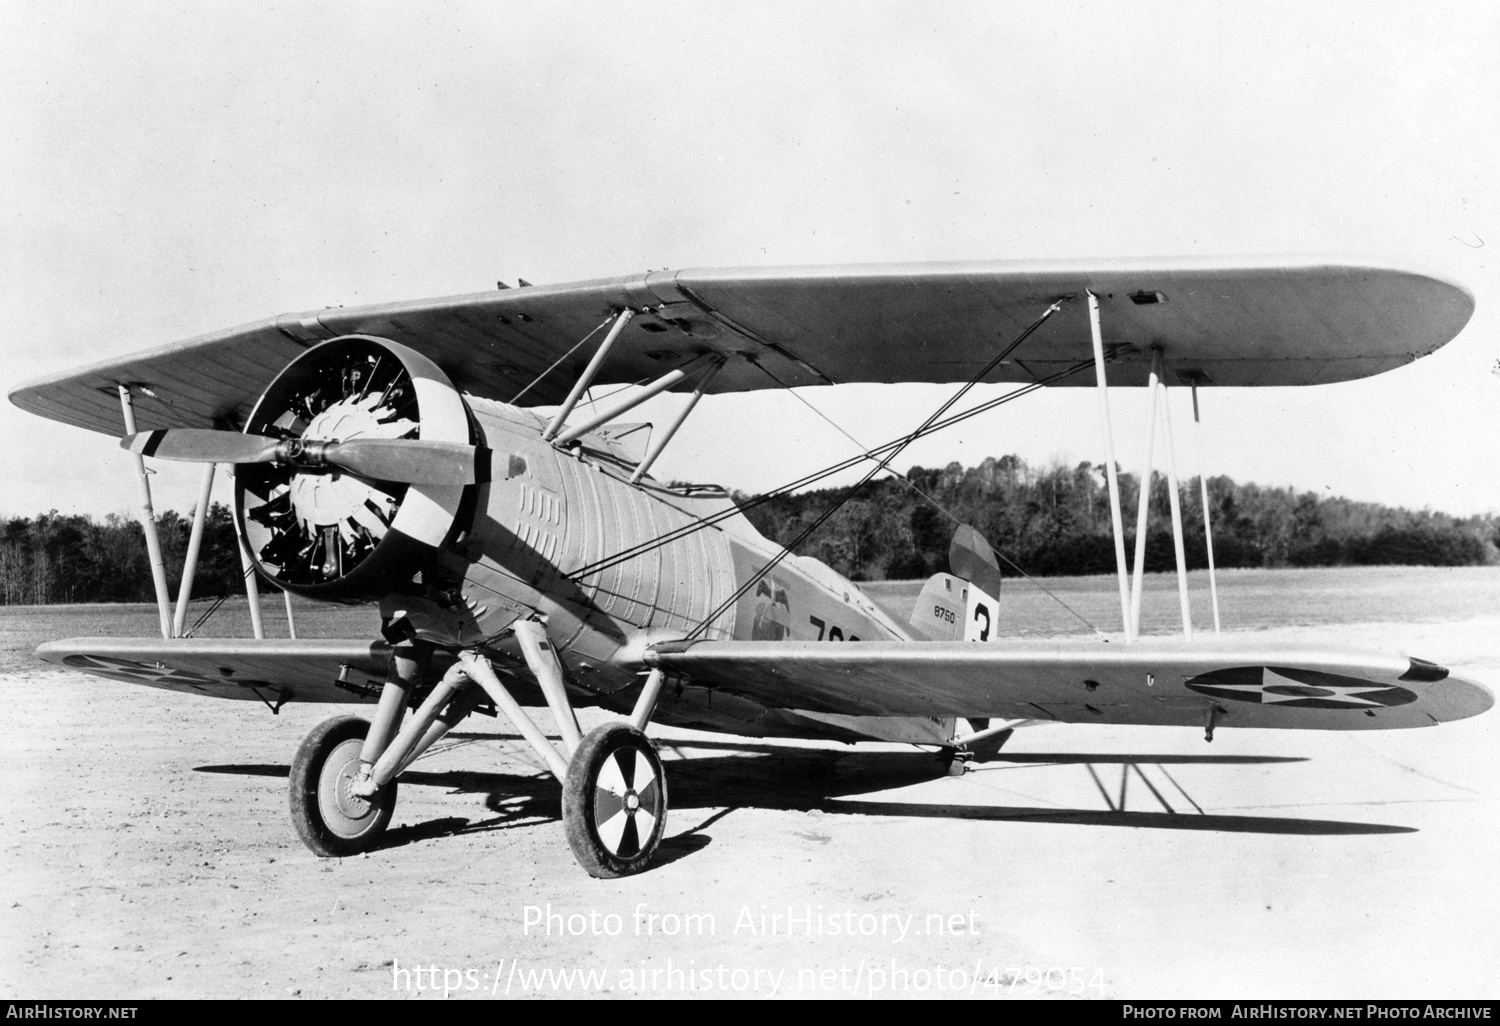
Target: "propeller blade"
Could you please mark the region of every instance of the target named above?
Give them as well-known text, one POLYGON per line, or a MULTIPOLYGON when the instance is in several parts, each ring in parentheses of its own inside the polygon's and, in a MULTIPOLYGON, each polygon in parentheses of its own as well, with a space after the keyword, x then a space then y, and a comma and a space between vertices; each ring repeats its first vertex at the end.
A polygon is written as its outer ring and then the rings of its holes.
POLYGON ((127 436, 121 439, 121 447, 143 456, 182 461, 242 464, 271 462, 276 457, 278 441, 269 437, 222 430, 178 428, 174 429, 159 429, 127 436))
POLYGON ((468 485, 487 478, 489 451, 465 444, 415 439, 355 438, 340 442, 309 439, 277 439, 264 436, 205 429, 177 428, 142 432, 122 438, 121 447, 143 456, 182 461, 245 464, 279 462, 302 467, 334 466, 365 478, 419 484, 468 485))
POLYGON ((487 478, 489 451, 465 444, 414 439, 357 438, 329 444, 322 456, 328 463, 367 478, 418 484, 468 485, 487 478))

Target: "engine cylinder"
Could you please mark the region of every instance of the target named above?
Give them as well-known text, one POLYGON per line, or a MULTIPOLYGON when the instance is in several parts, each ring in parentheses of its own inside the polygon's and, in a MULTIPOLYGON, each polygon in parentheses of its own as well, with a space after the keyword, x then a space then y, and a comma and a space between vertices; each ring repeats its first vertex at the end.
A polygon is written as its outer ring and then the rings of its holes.
MULTIPOLYGON (((460 525, 472 486, 375 481, 330 466, 314 467, 272 463, 239 466, 236 471, 235 514, 258 570, 279 588, 320 600, 360 602, 409 587, 437 550, 460 525)), ((353 334, 321 343, 294 359, 263 393, 245 426, 245 433, 316 443, 364 438, 433 440, 462 443, 473 442, 470 414, 460 392, 433 362, 416 351, 386 339, 353 334)))

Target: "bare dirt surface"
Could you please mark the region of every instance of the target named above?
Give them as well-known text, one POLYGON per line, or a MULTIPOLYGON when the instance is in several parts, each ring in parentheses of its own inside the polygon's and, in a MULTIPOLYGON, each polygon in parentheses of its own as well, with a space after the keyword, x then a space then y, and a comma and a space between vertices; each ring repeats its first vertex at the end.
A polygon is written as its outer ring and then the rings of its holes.
MULTIPOLYGON (((64 672, 16 668, 0 676, 5 717, 0 823, 0 991, 7 997, 440 997, 491 998, 549 995, 944 996, 1493 998, 1500 995, 1500 893, 1491 880, 1500 858, 1500 713, 1426 730, 1342 734, 1221 729, 1211 746, 1195 730, 1052 728, 1020 731, 997 760, 950 779, 930 755, 892 746, 777 745, 653 728, 667 760, 672 809, 658 866, 636 878, 597 882, 576 868, 563 837, 557 787, 503 723, 478 718, 404 776, 388 845, 362 858, 319 860, 299 843, 286 817, 286 768, 303 734, 339 707, 288 707, 277 717, 256 704, 207 701, 64 672)), ((1500 617, 1487 610, 1456 623, 1344 625, 1338 642, 1399 647, 1500 685, 1500 617)), ((1328 628, 1280 628, 1271 637, 1329 639, 1328 628)))

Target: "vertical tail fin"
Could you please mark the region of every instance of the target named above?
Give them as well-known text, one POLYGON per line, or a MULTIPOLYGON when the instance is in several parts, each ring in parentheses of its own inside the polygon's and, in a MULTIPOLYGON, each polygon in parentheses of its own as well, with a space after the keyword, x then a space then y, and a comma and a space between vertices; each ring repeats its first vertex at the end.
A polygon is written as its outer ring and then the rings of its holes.
POLYGON ((974 528, 964 525, 956 529, 950 548, 950 574, 939 573, 930 578, 921 590, 909 621, 920 637, 935 641, 965 640, 986 642, 998 639, 998 600, 1001 578, 998 562, 989 544, 974 528))
POLYGON ((908 622, 919 637, 932 641, 950 641, 963 639, 968 598, 968 584, 952 574, 939 573, 931 577, 922 588, 908 622))
MULTIPOLYGON (((910 619, 914 630, 930 640, 960 640, 985 643, 999 640, 998 603, 1001 586, 1001 572, 994 551, 985 538, 972 526, 960 525, 951 540, 949 556, 950 574, 935 574, 923 588, 910 619)), ((985 739, 984 748, 966 748, 952 762, 960 774, 968 760, 978 754, 981 760, 992 758, 1012 732, 1005 730, 985 739)), ((983 732, 991 726, 988 717, 966 717, 971 733, 983 732)))

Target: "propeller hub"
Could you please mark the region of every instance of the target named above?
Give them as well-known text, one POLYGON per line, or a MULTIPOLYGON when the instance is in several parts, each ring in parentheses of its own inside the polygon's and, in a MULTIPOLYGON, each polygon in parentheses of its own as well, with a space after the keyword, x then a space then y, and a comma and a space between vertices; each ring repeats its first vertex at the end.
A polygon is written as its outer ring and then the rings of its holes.
POLYGON ((303 468, 319 468, 328 465, 327 454, 328 448, 333 443, 329 441, 304 438, 293 438, 284 440, 278 444, 276 452, 276 461, 303 468))
POLYGON ((332 467, 333 474, 296 474, 289 482, 290 501, 308 538, 322 525, 344 525, 341 534, 352 537, 359 525, 376 532, 395 515, 395 503, 387 493, 353 476, 341 472, 328 458, 329 449, 345 439, 401 437, 415 429, 415 422, 404 419, 383 425, 373 411, 379 401, 378 395, 352 396, 334 403, 310 420, 301 437, 284 439, 277 446, 276 461, 302 470, 332 467))

